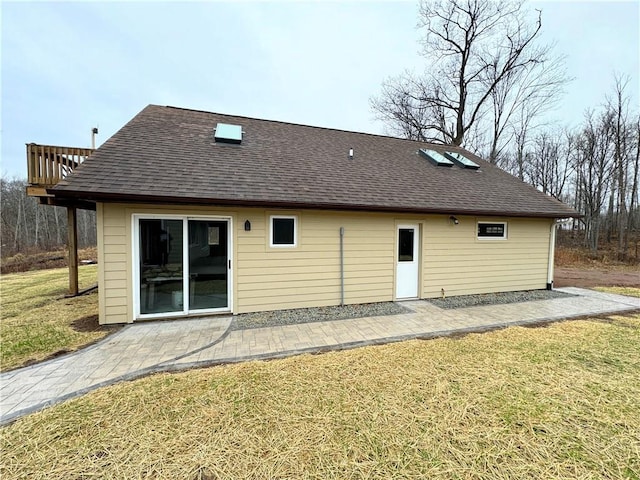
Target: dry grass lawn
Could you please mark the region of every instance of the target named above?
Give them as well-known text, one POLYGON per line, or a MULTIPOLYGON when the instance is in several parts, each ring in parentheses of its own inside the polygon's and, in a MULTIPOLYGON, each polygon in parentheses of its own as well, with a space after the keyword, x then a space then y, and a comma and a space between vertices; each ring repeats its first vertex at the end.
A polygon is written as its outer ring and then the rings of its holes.
POLYGON ((593 289, 601 292, 610 293, 629 296, 634 297, 640 297, 640 288, 619 286, 621 287, 596 287, 593 289))
MULTIPOLYGON (((0 368, 4 371, 32 361, 42 360, 57 352, 72 350, 103 337, 109 330, 82 331, 82 324, 94 324, 98 309, 98 297, 96 292, 75 298, 63 298, 68 291, 68 270, 63 268, 19 273, 7 274, 0 276, 0 289, 2 297, 2 307, 0 313, 0 368)), ((88 287, 97 282, 97 265, 79 267, 79 282, 82 289, 88 287)))
POLYGON ((151 478, 155 479, 272 478, 354 479, 377 478, 515 479, 640 478, 640 315, 555 323, 546 328, 514 328, 462 337, 408 342, 264 362, 252 362, 171 374, 162 374, 102 389, 22 419, 0 430, 2 450, 1 478, 151 478))

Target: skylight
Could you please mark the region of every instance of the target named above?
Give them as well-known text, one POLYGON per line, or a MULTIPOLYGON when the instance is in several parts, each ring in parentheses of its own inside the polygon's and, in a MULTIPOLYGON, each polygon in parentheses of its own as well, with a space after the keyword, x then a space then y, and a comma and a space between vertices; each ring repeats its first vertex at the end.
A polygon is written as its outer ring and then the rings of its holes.
POLYGON ((448 151, 444 153, 451 159, 459 166, 463 168, 476 170, 480 168, 479 165, 458 152, 452 152, 448 151))
POLYGON ((238 125, 227 124, 223 123, 218 123, 215 130, 215 141, 218 142, 227 143, 240 144, 242 140, 242 127, 238 125))
POLYGON ((420 149, 419 151, 421 155, 430 161, 437 166, 452 167, 454 163, 441 154, 433 150, 427 149, 420 149))

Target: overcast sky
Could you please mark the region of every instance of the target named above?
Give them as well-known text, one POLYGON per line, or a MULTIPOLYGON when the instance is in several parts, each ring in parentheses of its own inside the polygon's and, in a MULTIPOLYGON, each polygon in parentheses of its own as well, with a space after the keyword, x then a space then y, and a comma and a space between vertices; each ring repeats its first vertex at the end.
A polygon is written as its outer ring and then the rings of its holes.
MULTIPOLYGON (((375 120, 369 104, 370 97, 379 93, 382 81, 407 69, 421 72, 426 66, 418 53, 417 2, 188 2, 112 2, 70 3, 1 2, 2 51, 2 135, 2 173, 11 177, 26 177, 25 143, 31 142, 67 146, 89 146, 91 127, 99 126, 98 145, 107 139, 149 103, 374 133, 385 133, 384 125, 375 120)), ((537 2, 529 5, 543 10, 543 42, 556 42, 556 53, 567 55, 567 71, 575 78, 553 117, 564 123, 578 125, 586 109, 599 106, 612 87, 614 71, 631 77, 629 92, 636 109, 639 102, 640 1, 623 2, 537 2)))

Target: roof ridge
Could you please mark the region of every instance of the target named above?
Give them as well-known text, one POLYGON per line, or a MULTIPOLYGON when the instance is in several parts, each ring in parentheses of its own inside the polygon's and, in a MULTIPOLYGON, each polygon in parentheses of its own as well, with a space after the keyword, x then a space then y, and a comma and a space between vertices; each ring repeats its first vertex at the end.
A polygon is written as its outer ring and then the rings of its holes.
POLYGON ((394 136, 349 130, 298 123, 270 119, 251 117, 244 115, 239 115, 224 113, 210 111, 169 105, 162 105, 150 104, 150 106, 179 110, 203 113, 214 115, 231 116, 251 120, 303 127, 339 132, 356 134, 388 139, 392 139, 407 142, 419 143, 425 145, 440 147, 460 148, 460 149, 476 154, 463 147, 451 144, 424 142, 424 141, 408 139, 394 136))

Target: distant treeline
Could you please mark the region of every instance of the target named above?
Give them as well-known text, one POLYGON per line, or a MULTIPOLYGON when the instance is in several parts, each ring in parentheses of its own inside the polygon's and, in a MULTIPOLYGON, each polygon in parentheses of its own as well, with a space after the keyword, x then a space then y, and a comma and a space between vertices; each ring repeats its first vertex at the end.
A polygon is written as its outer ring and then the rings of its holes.
MULTIPOLYGON (((67 215, 66 208, 40 205, 37 198, 26 196, 27 181, 20 179, 12 179, 0 178, 1 214, 2 225, 1 232, 2 257, 12 256, 18 253, 24 253, 38 251, 48 251, 63 247, 67 244, 67 215)), ((96 220, 94 211, 78 210, 77 222, 78 226, 78 243, 80 248, 96 245, 96 220)))
POLYGON ((496 162, 499 166, 542 191, 573 206, 585 217, 575 220, 573 226, 585 247, 596 253, 600 242, 615 243, 619 259, 624 261, 640 239, 639 177, 640 173, 640 114, 629 110, 629 98, 625 96, 624 85, 618 80, 614 91, 602 107, 587 112, 581 125, 577 129, 545 127, 541 128, 527 139, 516 138, 511 149, 506 149, 496 162))

